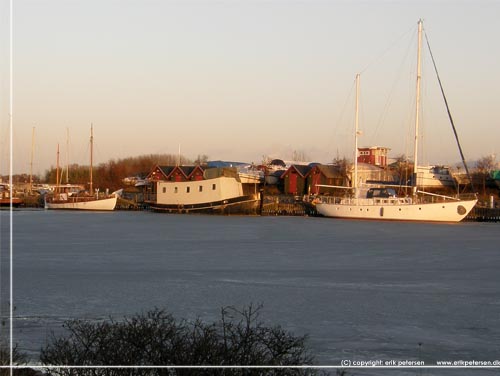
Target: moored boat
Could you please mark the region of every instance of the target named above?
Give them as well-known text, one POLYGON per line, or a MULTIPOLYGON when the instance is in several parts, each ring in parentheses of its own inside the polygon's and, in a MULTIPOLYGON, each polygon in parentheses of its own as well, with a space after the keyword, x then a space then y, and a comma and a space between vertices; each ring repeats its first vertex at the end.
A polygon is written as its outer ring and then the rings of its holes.
POLYGON ((435 165, 429 166, 418 166, 417 186, 421 188, 438 188, 452 187, 456 186, 456 182, 450 171, 449 167, 445 166, 435 165))
POLYGON ((203 180, 189 181, 156 181, 156 196, 148 202, 151 208, 156 211, 175 213, 211 213, 234 214, 255 213, 258 207, 260 201, 258 191, 255 184, 243 184, 237 173, 236 168, 213 168, 205 170, 203 180))
POLYGON ((84 210, 107 211, 111 211, 115 209, 118 197, 115 193, 107 197, 99 197, 97 193, 96 196, 82 195, 69 196, 63 193, 64 194, 57 194, 51 197, 47 197, 45 200, 45 208, 48 209, 71 210, 84 210))
MULTIPOLYGON (((57 181, 54 193, 45 195, 45 209, 72 210, 105 211, 113 211, 116 207, 118 196, 117 192, 110 194, 100 194, 98 190, 94 193, 93 184, 93 176, 92 172, 93 168, 93 128, 91 125, 90 146, 91 153, 90 158, 90 174, 89 193, 85 192, 81 193, 72 191, 65 190, 63 185, 60 185, 59 178, 59 149, 58 147, 57 160, 57 181)), ((74 187, 69 185, 67 186, 72 188, 74 187)))
POLYGON ((458 222, 465 218, 475 205, 478 199, 475 195, 463 199, 447 196, 428 193, 418 190, 417 186, 419 173, 417 155, 419 120, 421 66, 422 20, 419 20, 418 28, 417 80, 414 157, 414 167, 412 183, 412 197, 397 197, 395 191, 382 187, 367 189, 360 189, 358 181, 357 171, 359 123, 358 111, 359 107, 359 73, 356 77, 356 102, 354 139, 355 137, 354 173, 352 187, 342 187, 324 186, 332 188, 341 188, 352 190, 352 194, 341 197, 321 196, 315 199, 316 208, 319 214, 327 217, 365 219, 415 221, 458 222))

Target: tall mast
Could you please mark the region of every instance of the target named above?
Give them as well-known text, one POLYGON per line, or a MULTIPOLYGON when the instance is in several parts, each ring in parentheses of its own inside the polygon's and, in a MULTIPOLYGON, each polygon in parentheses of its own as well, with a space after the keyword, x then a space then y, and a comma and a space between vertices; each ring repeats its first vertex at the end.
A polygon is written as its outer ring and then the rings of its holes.
POLYGON ((60 185, 60 181, 59 164, 59 159, 60 153, 59 148, 59 144, 58 142, 57 149, 56 167, 56 193, 58 193, 60 188, 59 185, 60 185))
POLYGON ((30 169, 30 178, 29 183, 30 181, 29 189, 29 193, 33 192, 32 191, 33 181, 32 173, 33 175, 33 164, 34 146, 34 141, 35 131, 35 127, 33 127, 32 130, 32 141, 31 150, 30 169))
POLYGON ((356 90, 355 113, 355 136, 354 159, 354 172, 353 183, 352 185, 354 189, 354 197, 357 198, 358 194, 358 147, 359 125, 359 91, 360 75, 359 72, 356 76, 356 90))
POLYGON ((89 182, 90 190, 90 194, 93 195, 93 178, 92 174, 93 166, 93 125, 91 122, 91 126, 90 145, 90 184, 89 182))
POLYGON ((67 126, 66 130, 67 132, 66 143, 66 184, 69 184, 69 129, 67 126))
POLYGON ((422 33, 422 21, 421 18, 418 22, 418 39, 417 62, 417 69, 416 92, 416 103, 415 126, 414 154, 414 165, 412 187, 412 191, 413 195, 416 195, 417 187, 418 161, 418 148, 419 126, 420 99, 421 73, 421 55, 422 33))

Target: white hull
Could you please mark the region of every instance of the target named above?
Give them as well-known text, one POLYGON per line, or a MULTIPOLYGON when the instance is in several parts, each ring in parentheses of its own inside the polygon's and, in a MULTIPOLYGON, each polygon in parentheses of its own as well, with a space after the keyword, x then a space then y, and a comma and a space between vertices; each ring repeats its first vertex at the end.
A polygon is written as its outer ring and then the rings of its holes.
POLYGON ((261 183, 263 179, 263 175, 256 174, 252 174, 239 172, 239 176, 241 183, 246 184, 259 184, 261 183))
POLYGON ((71 210, 77 210, 100 211, 110 211, 114 210, 117 202, 117 195, 113 195, 113 196, 109 198, 88 200, 76 201, 78 200, 72 201, 71 198, 66 201, 59 201, 55 202, 45 201, 45 209, 71 210))
POLYGON ((222 176, 216 178, 204 180, 196 181, 179 182, 161 181, 157 182, 157 194, 156 203, 162 205, 172 205, 176 206, 189 205, 197 205, 228 200, 244 196, 242 184, 235 178, 222 176))
POLYGON ((477 200, 470 200, 452 201, 433 203, 424 203, 418 204, 412 203, 410 199, 352 199, 345 202, 334 203, 324 202, 320 202, 316 204, 316 208, 319 214, 327 217, 359 219, 386 220, 410 221, 458 222, 465 218, 475 205, 477 200))
POLYGON ((252 208, 256 208, 259 201, 257 195, 244 194, 242 183, 233 177, 223 176, 205 180, 181 182, 161 181, 157 182, 157 191, 156 200, 150 203, 153 209, 160 211, 185 213, 201 211, 207 211, 214 212, 223 210, 232 207, 243 212, 252 208))
POLYGON ((418 169, 417 182, 417 186, 421 188, 434 188, 453 187, 456 185, 455 181, 448 168, 444 167, 436 166, 419 166, 418 169))

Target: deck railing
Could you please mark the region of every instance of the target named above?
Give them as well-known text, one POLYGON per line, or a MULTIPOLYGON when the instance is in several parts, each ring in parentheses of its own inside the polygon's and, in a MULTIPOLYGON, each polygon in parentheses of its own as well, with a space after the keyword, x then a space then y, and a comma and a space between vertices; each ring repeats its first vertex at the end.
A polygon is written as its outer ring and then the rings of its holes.
POLYGON ((450 202, 460 200, 473 200, 476 196, 473 194, 464 194, 456 198, 454 197, 439 195, 418 195, 415 199, 411 197, 390 197, 384 198, 380 197, 374 198, 354 198, 322 195, 314 197, 310 197, 309 201, 329 204, 356 205, 401 205, 420 204, 431 203, 450 202))

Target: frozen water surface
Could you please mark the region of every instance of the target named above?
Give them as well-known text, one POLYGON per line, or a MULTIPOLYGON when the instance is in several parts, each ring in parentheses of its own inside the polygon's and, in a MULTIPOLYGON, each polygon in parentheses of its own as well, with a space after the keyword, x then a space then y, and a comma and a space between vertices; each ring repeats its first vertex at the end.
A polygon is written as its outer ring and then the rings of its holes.
MULTIPOLYGON (((498 224, 474 223, 444 224, 359 221, 301 217, 188 216, 133 212, 96 213, 21 210, 14 212, 14 341, 35 360, 50 331, 60 332, 62 322, 69 318, 99 319, 111 315, 117 318, 157 307, 165 308, 178 317, 217 320, 222 306, 232 305, 242 307, 251 303, 263 303, 262 319, 270 324, 279 324, 298 335, 308 334, 310 346, 319 365, 338 365, 342 359, 357 360, 423 360, 430 366, 441 360, 496 360, 500 358, 500 260, 498 224)), ((2 278, 2 310, 6 312, 8 259, 8 212, 1 212, 2 278)), ((470 370, 399 370, 397 374, 470 374, 470 370)), ((388 370, 354 370, 353 374, 387 374, 388 370)), ((499 369, 480 371, 485 374, 497 373, 499 369)))

